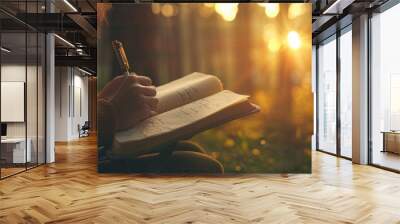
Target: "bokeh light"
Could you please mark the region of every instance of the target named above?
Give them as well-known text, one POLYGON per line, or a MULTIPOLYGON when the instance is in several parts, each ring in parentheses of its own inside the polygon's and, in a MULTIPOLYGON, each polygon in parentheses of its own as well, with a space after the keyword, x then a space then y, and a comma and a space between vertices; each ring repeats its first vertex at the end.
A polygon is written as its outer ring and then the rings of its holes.
POLYGON ((266 42, 267 47, 270 52, 274 53, 278 52, 281 47, 280 35, 279 34, 277 31, 277 27, 272 24, 270 24, 265 26, 264 27, 263 37, 265 44, 266 42))
POLYGON ((281 43, 279 39, 277 38, 273 38, 271 39, 270 39, 268 43, 268 47, 269 51, 272 51, 270 52, 274 53, 278 52, 281 46, 281 43))
POLYGON ((234 20, 238 11, 238 3, 216 3, 215 6, 215 11, 226 21, 230 22, 234 20))
POLYGON ((293 3, 289 5, 288 14, 288 18, 290 19, 294 19, 298 17, 299 16, 303 15, 306 11, 305 4, 301 3, 293 3))
POLYGON ((300 35, 295 31, 290 31, 288 34, 288 43, 291 48, 296 49, 300 48, 301 44, 300 35))
POLYGON ((175 9, 174 8, 171 4, 164 4, 163 6, 162 4, 161 11, 162 15, 166 17, 172 17, 174 14, 175 9))
POLYGON ((267 3, 264 5, 265 11, 266 16, 272 18, 276 17, 279 13, 280 10, 279 3, 267 3))
POLYGON ((159 14, 161 11, 161 7, 159 3, 153 3, 151 6, 152 12, 155 14, 159 14))

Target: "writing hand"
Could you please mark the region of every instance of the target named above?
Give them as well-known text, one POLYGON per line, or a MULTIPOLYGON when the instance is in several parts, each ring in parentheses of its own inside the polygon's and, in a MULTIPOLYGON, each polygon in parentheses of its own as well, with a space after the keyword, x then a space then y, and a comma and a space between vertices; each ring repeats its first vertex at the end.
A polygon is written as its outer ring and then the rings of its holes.
POLYGON ((156 114, 158 100, 156 97, 156 88, 153 86, 150 78, 132 73, 129 75, 118 76, 108 83, 99 94, 98 97, 107 100, 113 106, 114 112, 114 118, 116 131, 124 130, 132 127, 141 121, 155 114, 156 114))

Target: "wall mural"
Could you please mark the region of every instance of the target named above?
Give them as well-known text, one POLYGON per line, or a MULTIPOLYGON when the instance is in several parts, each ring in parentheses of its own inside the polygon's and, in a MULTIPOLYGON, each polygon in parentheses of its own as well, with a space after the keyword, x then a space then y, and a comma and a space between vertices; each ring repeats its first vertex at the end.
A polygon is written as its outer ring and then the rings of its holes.
POLYGON ((165 173, 173 174, 202 173, 220 174, 225 173, 311 173, 311 137, 313 130, 313 98, 311 90, 311 4, 305 3, 214 3, 184 4, 154 3, 150 4, 98 4, 98 171, 103 172, 165 173))

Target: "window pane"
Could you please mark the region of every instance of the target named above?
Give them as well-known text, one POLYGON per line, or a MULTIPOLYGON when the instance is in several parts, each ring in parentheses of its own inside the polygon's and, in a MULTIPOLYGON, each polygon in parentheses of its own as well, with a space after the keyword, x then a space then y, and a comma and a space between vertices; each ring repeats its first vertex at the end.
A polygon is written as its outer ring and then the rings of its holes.
POLYGON ((347 157, 352 158, 352 32, 350 31, 341 35, 340 40, 340 70, 341 68, 340 77, 340 109, 341 131, 341 155, 347 157))
POLYGON ((312 48, 312 83, 313 101, 313 109, 314 107, 313 114, 313 127, 312 146, 312 150, 316 150, 316 144, 317 122, 317 112, 316 108, 317 104, 317 100, 316 81, 317 70, 316 65, 316 49, 317 49, 315 45, 313 45, 312 48))
POLYGON ((325 44, 319 46, 318 51, 318 105, 319 109, 318 114, 318 148, 321 150, 333 153, 336 153, 336 42, 337 41, 333 40, 325 44))
POLYGON ((372 163, 393 169, 400 170, 400 113, 399 109, 400 81, 400 65, 398 55, 400 51, 400 46, 398 41, 400 38, 400 33, 396 28, 400 19, 400 5, 397 5, 392 8, 380 14, 374 15, 372 19, 372 78, 371 82, 372 88, 372 110, 371 114, 372 118, 372 163))

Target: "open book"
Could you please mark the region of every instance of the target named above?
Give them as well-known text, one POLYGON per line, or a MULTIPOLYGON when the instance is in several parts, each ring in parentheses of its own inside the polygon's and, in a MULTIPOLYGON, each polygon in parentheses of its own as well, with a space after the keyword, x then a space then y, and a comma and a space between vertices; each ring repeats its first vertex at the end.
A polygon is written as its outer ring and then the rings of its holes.
POLYGON ((223 90, 221 81, 215 76, 199 73, 193 73, 161 86, 157 87, 157 97, 159 101, 157 112, 159 113, 143 121, 133 128, 128 130, 116 133, 114 139, 112 152, 115 157, 134 158, 141 155, 154 152, 160 152, 163 148, 179 140, 187 139, 200 132, 235 119, 252 114, 259 111, 259 107, 248 102, 248 96, 237 94, 228 90, 223 90))

